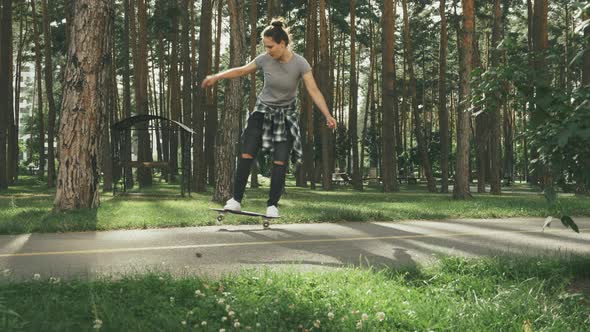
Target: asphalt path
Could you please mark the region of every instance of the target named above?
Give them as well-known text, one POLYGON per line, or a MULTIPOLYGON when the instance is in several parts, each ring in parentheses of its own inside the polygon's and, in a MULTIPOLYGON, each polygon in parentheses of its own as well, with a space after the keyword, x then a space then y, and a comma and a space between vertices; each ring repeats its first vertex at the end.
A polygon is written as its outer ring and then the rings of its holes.
POLYGON ((436 221, 364 222, 271 225, 269 230, 257 225, 226 225, 206 227, 44 234, 0 235, 0 279, 25 280, 37 277, 44 279, 52 277, 60 279, 110 277, 149 272, 169 272, 177 276, 197 275, 215 278, 230 273, 252 268, 293 269, 305 271, 320 271, 352 266, 409 266, 432 263, 442 255, 479 256, 503 254, 538 256, 549 255, 590 254, 590 218, 574 218, 580 229, 580 235, 564 227, 556 219, 543 231, 544 218, 512 218, 508 219, 467 219, 436 221))

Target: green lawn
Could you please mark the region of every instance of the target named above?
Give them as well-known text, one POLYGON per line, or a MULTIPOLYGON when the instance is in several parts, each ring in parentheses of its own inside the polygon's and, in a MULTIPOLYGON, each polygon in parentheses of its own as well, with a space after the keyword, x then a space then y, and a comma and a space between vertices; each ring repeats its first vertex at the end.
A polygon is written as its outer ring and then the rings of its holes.
MULTIPOLYGON (((290 180, 280 206, 281 218, 278 223, 353 221, 391 221, 409 219, 483 218, 530 216, 543 217, 555 213, 548 205, 542 195, 523 185, 506 188, 511 191, 499 196, 473 194, 475 199, 468 201, 453 201, 449 194, 429 194, 422 185, 402 186, 400 193, 382 194, 377 187, 367 187, 364 192, 357 192, 348 187, 339 187, 335 191, 327 192, 320 189, 296 188, 290 180)), ((130 194, 113 196, 110 192, 101 196, 102 206, 96 210, 87 210, 70 213, 52 213, 53 190, 46 190, 44 185, 30 178, 22 180, 23 184, 0 194, 0 234, 12 234, 32 232, 55 232, 144 228, 214 225, 216 214, 208 209, 221 206, 211 201, 212 192, 195 194, 190 197, 180 198, 178 186, 159 184, 147 190, 133 190, 130 194)), ((570 195, 559 197, 564 212, 574 216, 590 216, 590 197, 575 197, 570 195)), ((269 184, 263 180, 263 187, 255 190, 247 189, 243 210, 265 212, 269 184)), ((258 219, 232 215, 225 219, 225 223, 236 224, 257 223, 258 219)))
POLYGON ((173 278, 166 274, 157 274, 91 281, 32 280, 27 282, 15 283, 0 280, 0 330, 5 331, 246 331, 481 331, 583 331, 590 327, 590 293, 579 285, 590 280, 590 257, 520 258, 498 257, 480 259, 442 258, 438 265, 401 270, 362 268, 348 268, 338 272, 315 273, 258 271, 246 271, 214 281, 189 276, 173 278))

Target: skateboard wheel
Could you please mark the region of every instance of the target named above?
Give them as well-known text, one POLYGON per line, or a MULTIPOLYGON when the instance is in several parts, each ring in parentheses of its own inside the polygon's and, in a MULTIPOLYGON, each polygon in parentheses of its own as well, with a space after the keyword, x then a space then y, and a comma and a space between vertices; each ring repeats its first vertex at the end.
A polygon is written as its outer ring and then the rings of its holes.
POLYGON ((263 223, 263 227, 265 228, 269 228, 270 224, 268 221, 264 221, 263 223))
POLYGON ((220 223, 223 221, 224 217, 223 215, 219 215, 218 217, 217 215, 217 222, 220 223))

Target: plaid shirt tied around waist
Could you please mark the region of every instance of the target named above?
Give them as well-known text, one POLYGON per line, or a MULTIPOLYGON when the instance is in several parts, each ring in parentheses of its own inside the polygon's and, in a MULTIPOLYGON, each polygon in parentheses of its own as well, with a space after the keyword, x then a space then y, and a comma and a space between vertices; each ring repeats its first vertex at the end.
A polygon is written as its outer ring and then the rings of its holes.
POLYGON ((262 151, 273 153, 274 149, 274 143, 284 142, 288 140, 289 133, 293 139, 293 144, 291 152, 291 161, 294 163, 301 163, 303 154, 298 120, 299 116, 296 109, 296 102, 294 101, 288 105, 282 106, 275 106, 264 104, 258 99, 255 106, 254 112, 259 112, 264 114, 264 118, 262 132, 262 151), (289 132, 287 132, 287 125, 288 123, 289 132))

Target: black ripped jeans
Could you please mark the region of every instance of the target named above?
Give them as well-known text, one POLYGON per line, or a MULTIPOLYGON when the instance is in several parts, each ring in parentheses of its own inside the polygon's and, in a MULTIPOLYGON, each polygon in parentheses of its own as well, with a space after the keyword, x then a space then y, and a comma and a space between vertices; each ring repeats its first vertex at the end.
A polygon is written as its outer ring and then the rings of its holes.
MULTIPOLYGON (((262 141, 264 114, 259 112, 254 112, 249 116, 246 128, 242 134, 239 158, 235 176, 234 187, 234 199, 240 202, 242 201, 252 164, 262 145, 262 141), (252 156, 252 159, 243 158, 242 154, 248 154, 252 156)), ((288 160, 292 145, 292 138, 289 133, 288 141, 275 143, 273 147, 273 163, 271 173, 271 184, 267 206, 277 206, 282 194, 284 187, 288 160), (283 165, 276 164, 275 161, 283 162, 283 165)), ((288 134, 290 131, 286 123, 288 134)))

